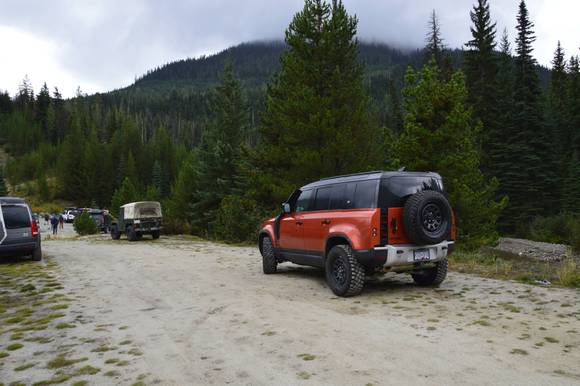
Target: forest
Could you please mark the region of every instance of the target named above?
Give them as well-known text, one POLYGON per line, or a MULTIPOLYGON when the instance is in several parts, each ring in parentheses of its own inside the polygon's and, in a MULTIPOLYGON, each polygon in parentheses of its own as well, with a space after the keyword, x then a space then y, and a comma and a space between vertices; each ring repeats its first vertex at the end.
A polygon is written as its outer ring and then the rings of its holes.
POLYGON ((534 56, 535 31, 525 0, 513 8, 517 26, 511 42, 506 31, 498 31, 490 11, 490 0, 476 0, 470 13, 472 38, 460 49, 447 48, 435 10, 429 17, 425 48, 411 51, 357 41, 358 18, 348 14, 341 1, 307 0, 287 28, 284 42, 245 43, 212 56, 176 61, 151 70, 128 87, 102 94, 86 95, 79 89, 75 98, 64 99, 57 88, 45 85, 36 93, 26 77, 15 95, 0 92, 0 138, 10 157, 1 175, 11 193, 32 197, 41 202, 57 201, 115 210, 123 203, 139 200, 161 200, 166 213, 166 232, 183 232, 230 242, 253 241, 260 221, 280 210, 279 206, 294 189, 319 178, 355 172, 384 169, 430 170, 440 172, 457 215, 460 241, 466 249, 492 243, 501 234, 580 245, 580 66, 578 53, 568 53, 557 43, 550 69, 539 66, 534 56))

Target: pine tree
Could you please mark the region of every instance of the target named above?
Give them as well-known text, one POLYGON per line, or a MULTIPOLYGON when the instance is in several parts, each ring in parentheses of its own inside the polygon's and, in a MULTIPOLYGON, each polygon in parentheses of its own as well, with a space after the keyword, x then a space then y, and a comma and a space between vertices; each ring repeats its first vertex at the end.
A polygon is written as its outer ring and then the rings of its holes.
POLYGON ((171 191, 171 195, 168 204, 168 214, 173 218, 185 221, 191 221, 192 213, 190 206, 195 200, 197 188, 198 161, 196 152, 191 152, 183 162, 180 168, 174 185, 171 191))
POLYGON ((568 129, 564 137, 568 139, 568 146, 571 154, 575 151, 580 154, 580 71, 580 58, 577 56, 572 56, 569 61, 567 75, 566 110, 568 110, 566 114, 568 123, 568 129))
POLYGON ((36 115, 35 119, 39 124, 42 130, 43 140, 47 140, 50 139, 49 126, 49 120, 48 118, 51 101, 50 93, 48 87, 46 83, 44 83, 37 97, 35 108, 36 108, 36 115))
POLYGON ((6 184, 6 182, 4 176, 4 169, 2 168, 0 168, 0 197, 7 196, 8 196, 8 190, 6 184))
POLYGON ((474 110, 474 116, 480 119, 483 125, 482 135, 483 155, 482 165, 490 176, 490 162, 487 158, 490 152, 490 145, 500 129, 497 124, 497 56, 495 52, 496 23, 492 24, 488 0, 479 0, 470 13, 472 24, 471 31, 473 39, 465 45, 470 49, 464 53, 464 62, 469 101, 474 110))
POLYGON ((114 193, 111 202, 111 209, 112 213, 118 213, 119 209, 122 205, 140 200, 140 196, 138 195, 137 190, 135 186, 129 178, 125 178, 123 182, 119 188, 114 193))
POLYGON ((215 219, 215 214, 224 196, 239 192, 241 179, 240 159, 241 155, 241 146, 246 137, 249 121, 247 108, 240 83, 234 74, 231 58, 226 61, 220 83, 216 88, 213 109, 216 118, 204 134, 199 150, 199 160, 195 198, 191 207, 192 211, 192 224, 199 230, 207 229, 215 219))
POLYGON ((259 130, 260 138, 254 159, 252 177, 257 190, 254 194, 258 200, 271 207, 276 206, 288 196, 296 186, 327 176, 364 171, 378 166, 381 162, 380 133, 369 121, 369 102, 363 84, 363 69, 357 60, 358 46, 356 38, 357 18, 349 16, 341 1, 333 1, 331 5, 321 0, 307 0, 302 11, 296 14, 286 32, 286 43, 288 48, 281 57, 281 69, 268 86, 265 110, 259 130))
POLYGON ((580 213, 580 151, 575 151, 569 159, 565 174, 563 181, 562 196, 562 210, 572 213, 580 213))
POLYGON ((467 93, 462 72, 456 72, 448 82, 441 80, 437 63, 433 60, 418 73, 409 68, 405 79, 404 98, 404 131, 397 144, 397 155, 401 163, 409 170, 421 171, 426 170, 436 170, 442 175, 452 204, 457 212, 458 229, 464 245, 475 246, 485 242, 493 241, 496 236, 495 225, 499 212, 505 204, 505 199, 498 202, 494 200, 497 182, 494 178, 487 182, 479 168, 481 156, 478 145, 479 126, 474 126, 471 111, 466 105, 467 93))
POLYGON ((446 47, 441 36, 440 25, 435 9, 434 11, 433 9, 428 22, 428 32, 426 36, 426 43, 425 50, 426 54, 425 61, 428 63, 433 57, 435 61, 439 68, 443 68, 443 53, 446 47))
POLYGON ((532 55, 533 49, 532 44, 536 39, 533 30, 533 23, 529 18, 529 14, 524 0, 519 5, 516 44, 514 94, 514 108, 513 131, 508 139, 512 149, 513 162, 516 167, 509 183, 511 187, 510 198, 510 204, 507 212, 512 218, 512 223, 517 226, 521 226, 529 221, 533 217, 558 205, 552 199, 550 195, 553 190, 554 177, 549 144, 550 140, 544 126, 540 86, 538 76, 536 72, 536 61, 532 55))

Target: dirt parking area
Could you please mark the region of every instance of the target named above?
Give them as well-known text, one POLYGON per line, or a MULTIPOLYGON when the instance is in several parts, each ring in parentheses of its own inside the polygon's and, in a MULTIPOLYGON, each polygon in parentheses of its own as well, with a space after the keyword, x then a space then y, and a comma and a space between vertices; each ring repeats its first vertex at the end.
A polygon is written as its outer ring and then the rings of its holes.
POLYGON ((228 246, 202 241, 171 238, 133 243, 110 241, 105 235, 77 240, 51 240, 44 243, 45 260, 42 264, 10 262, 0 264, 3 303, 0 307, 0 383, 94 385, 114 384, 133 385, 377 385, 398 384, 443 385, 561 385, 580 384, 580 291, 541 287, 452 273, 440 288, 419 288, 405 275, 370 280, 360 296, 346 299, 335 297, 327 287, 321 270, 282 264, 279 274, 266 276, 261 273, 261 259, 256 248, 228 246))

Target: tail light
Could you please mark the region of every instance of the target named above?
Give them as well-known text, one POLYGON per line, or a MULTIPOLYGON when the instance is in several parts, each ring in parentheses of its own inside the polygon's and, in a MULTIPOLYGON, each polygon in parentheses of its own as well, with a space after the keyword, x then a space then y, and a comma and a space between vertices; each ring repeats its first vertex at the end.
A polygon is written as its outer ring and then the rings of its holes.
POLYGON ((32 236, 37 236, 39 234, 38 225, 35 219, 32 219, 31 224, 31 232, 32 236))
POLYGON ((403 217, 403 208, 389 208, 385 216, 381 218, 381 236, 386 238, 385 244, 402 244, 411 243, 405 232, 404 228, 403 217))

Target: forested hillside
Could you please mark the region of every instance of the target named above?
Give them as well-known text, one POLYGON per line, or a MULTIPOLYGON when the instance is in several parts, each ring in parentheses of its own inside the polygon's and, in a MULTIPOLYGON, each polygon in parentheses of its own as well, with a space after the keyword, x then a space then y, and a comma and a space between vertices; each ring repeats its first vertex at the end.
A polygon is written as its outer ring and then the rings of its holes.
POLYGON ((34 91, 25 78, 16 95, 0 94, 0 135, 13 158, 4 172, 16 193, 36 196, 43 200, 64 199, 83 205, 115 208, 122 202, 145 198, 162 200, 168 212, 168 226, 202 235, 236 241, 251 239, 259 219, 275 210, 291 189, 318 178, 335 174, 399 167, 434 170, 443 174, 458 214, 461 239, 473 246, 493 240, 497 231, 524 234, 535 219, 558 215, 562 223, 572 224, 580 207, 580 74, 577 53, 565 53, 558 44, 551 71, 538 66, 533 54, 534 29, 524 0, 513 13, 518 23, 515 42, 499 35, 490 14, 488 0, 477 0, 471 13, 473 37, 462 50, 449 50, 439 31, 436 13, 431 16, 426 48, 406 52, 383 44, 359 43, 356 39, 357 20, 348 16, 341 3, 328 4, 321 0, 306 0, 304 11, 297 13, 282 42, 245 43, 212 56, 178 61, 151 70, 126 88, 89 96, 79 92, 76 97, 64 101, 56 88, 34 91), (324 20, 325 28, 316 31, 311 16, 324 20), (308 33, 321 34, 317 42, 308 33))

